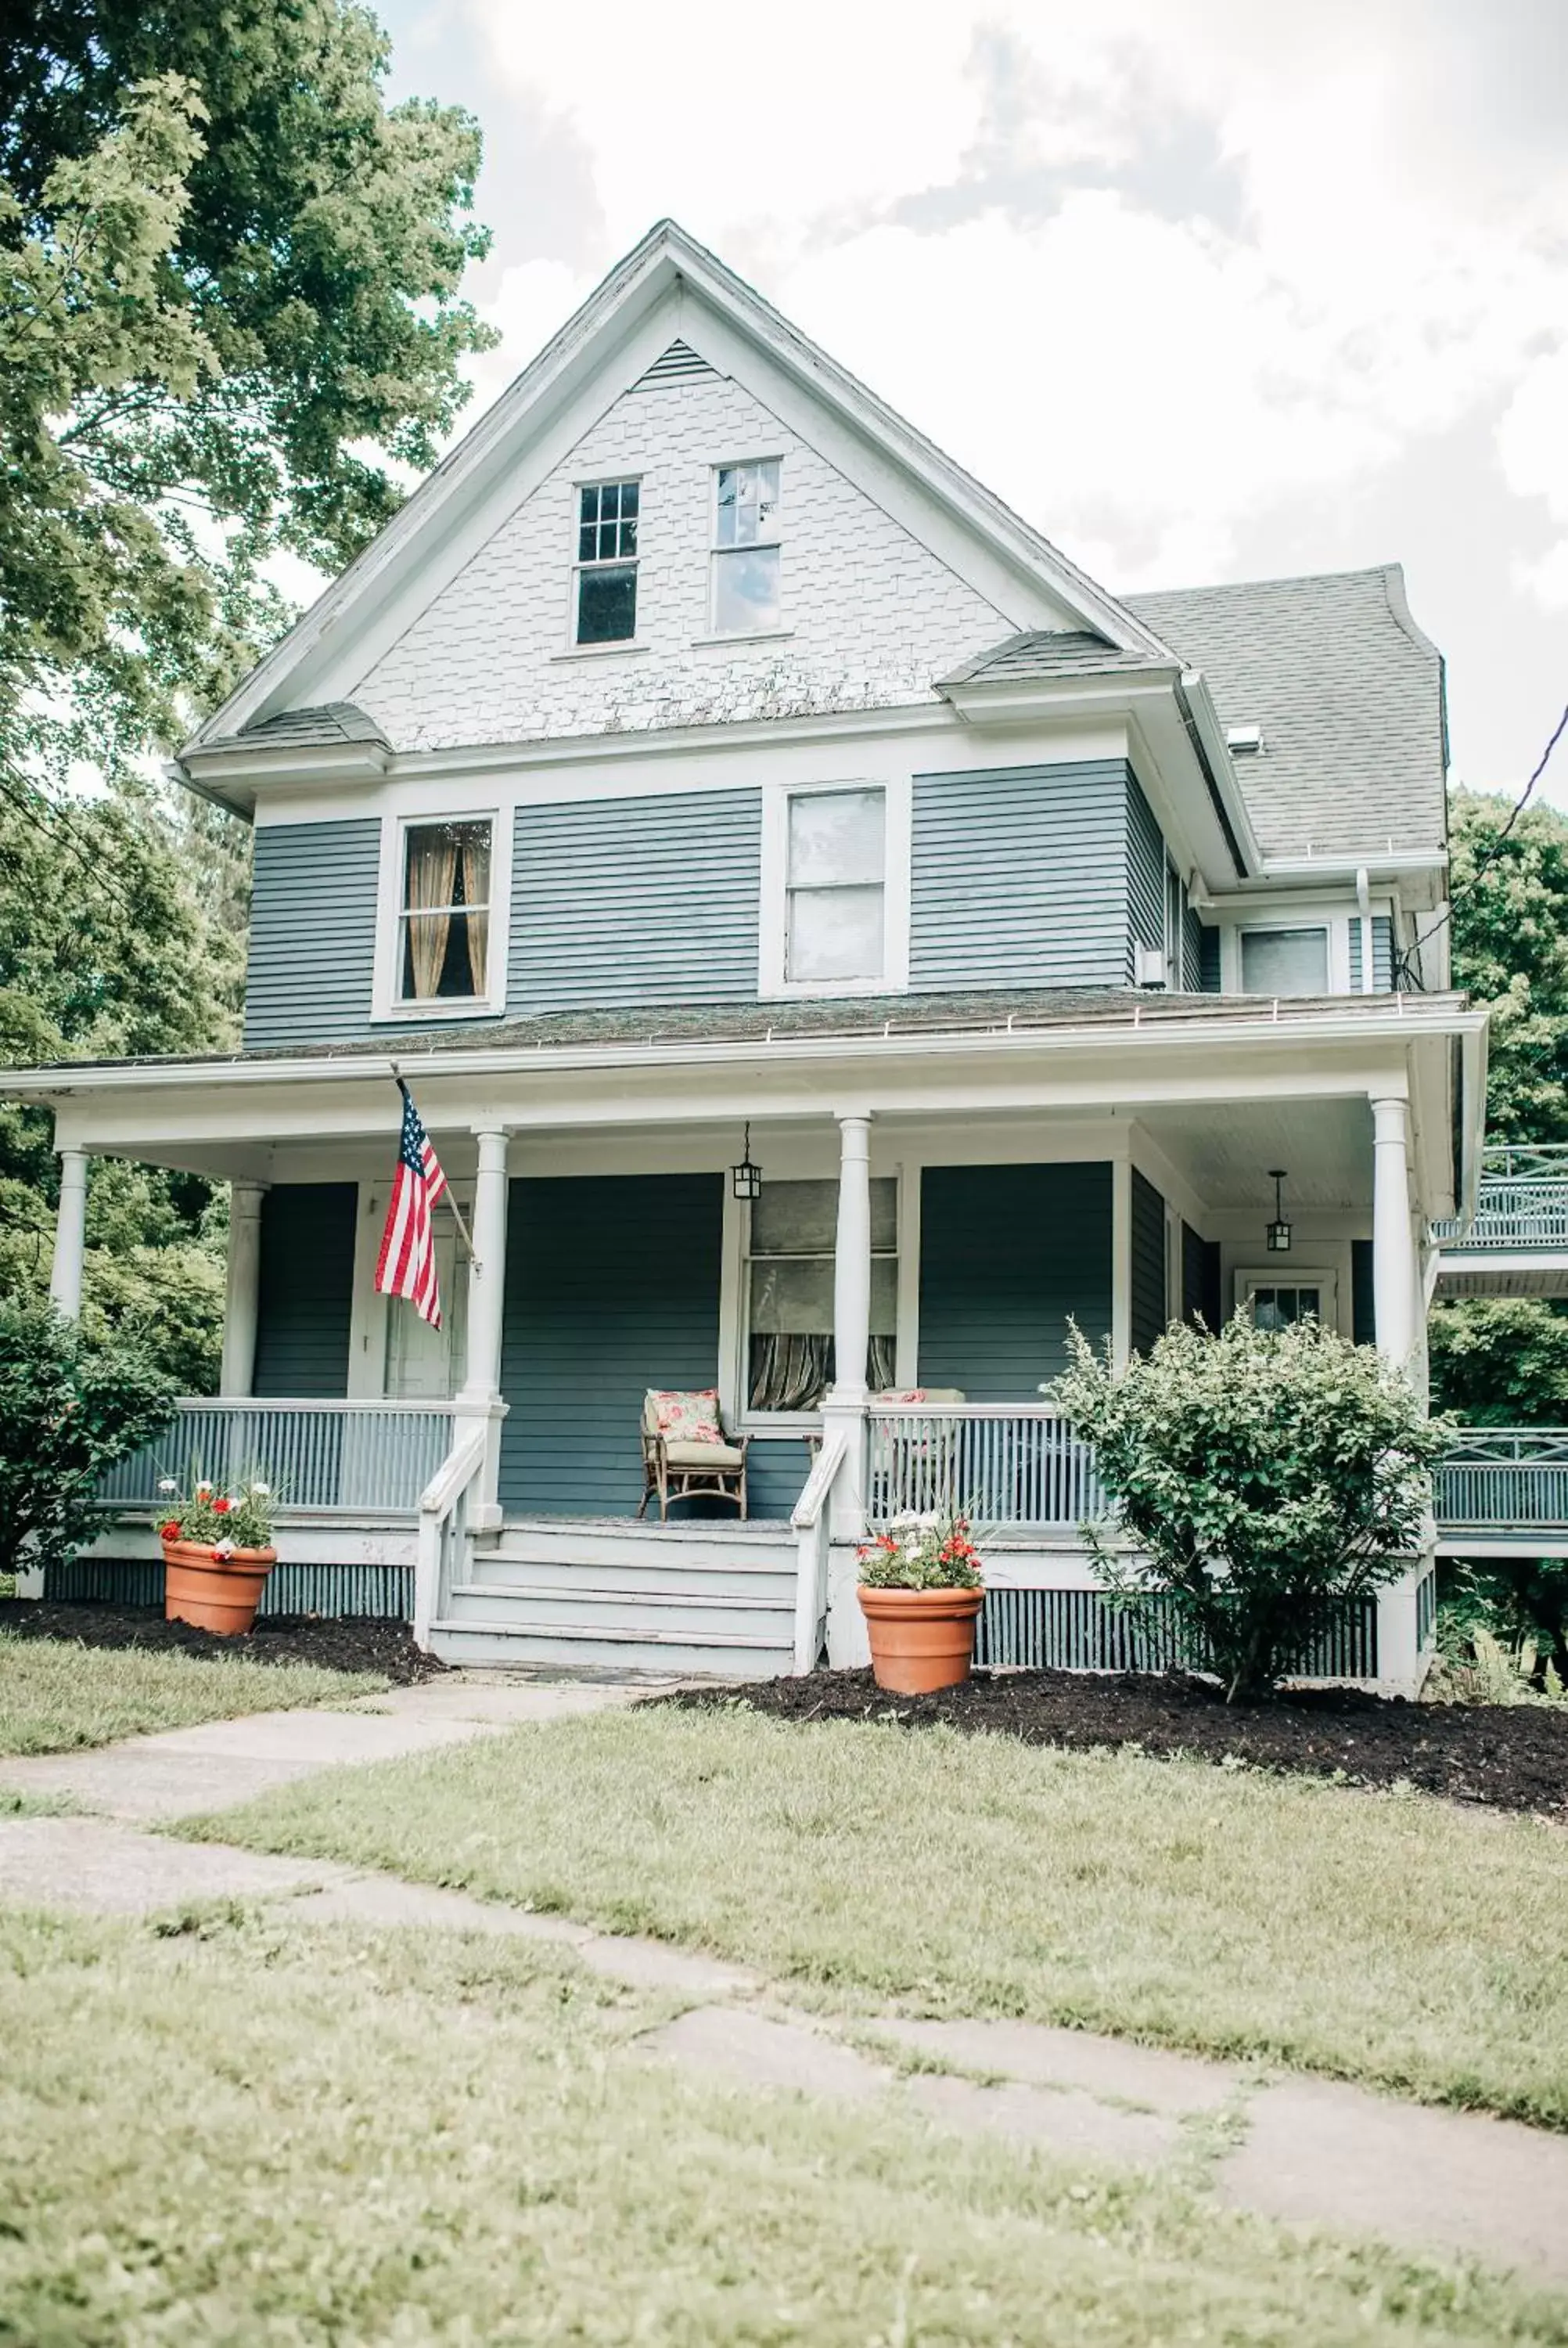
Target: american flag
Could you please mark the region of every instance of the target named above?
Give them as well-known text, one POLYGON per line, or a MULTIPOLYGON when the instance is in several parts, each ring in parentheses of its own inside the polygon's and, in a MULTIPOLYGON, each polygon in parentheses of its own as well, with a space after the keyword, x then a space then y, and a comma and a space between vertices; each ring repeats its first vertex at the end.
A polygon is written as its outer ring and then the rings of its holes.
POLYGON ((374 1282, 376 1292, 406 1298, 428 1323, 439 1329, 442 1318, 431 1210, 446 1187, 446 1179, 405 1083, 398 1078, 404 1107, 398 1163, 374 1282))

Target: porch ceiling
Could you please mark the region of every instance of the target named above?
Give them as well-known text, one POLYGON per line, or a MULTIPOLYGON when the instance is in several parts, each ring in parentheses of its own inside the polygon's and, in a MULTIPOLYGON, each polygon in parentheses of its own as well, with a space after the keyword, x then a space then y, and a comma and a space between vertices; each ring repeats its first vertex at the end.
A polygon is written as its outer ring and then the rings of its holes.
POLYGON ((1138 1120, 1153 1140, 1211 1210, 1260 1210, 1273 1204, 1269 1169, 1285 1169, 1286 1210, 1369 1209, 1372 1196, 1372 1115, 1366 1099, 1340 1097, 1236 1103, 1185 1108, 1150 1108, 1138 1120))

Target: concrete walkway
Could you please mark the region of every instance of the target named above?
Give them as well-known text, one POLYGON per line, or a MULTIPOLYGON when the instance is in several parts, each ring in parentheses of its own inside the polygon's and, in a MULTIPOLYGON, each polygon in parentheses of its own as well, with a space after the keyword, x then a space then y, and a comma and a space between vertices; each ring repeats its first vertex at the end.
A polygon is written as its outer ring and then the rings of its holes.
POLYGON ((898 2099, 942 2130, 983 2135, 1075 2160, 1173 2171, 1194 2188, 1276 2219, 1371 2236, 1444 2260, 1465 2255, 1545 2284, 1568 2288, 1568 2139, 1484 2116, 1422 2107, 1341 2085, 1173 2053, 1069 2030, 1003 2021, 926 2021, 894 2015, 835 2024, 791 2009, 785 1990, 742 1966, 346 1866, 176 1841, 145 1829, 151 1823, 222 1807, 326 1766, 378 1759, 635 1699, 648 1683, 489 1683, 456 1675, 336 1711, 272 1714, 142 1739, 92 1753, 0 1764, 0 1787, 72 1796, 86 1814, 0 1819, 0 1904, 147 1914, 200 1899, 259 1900, 291 1919, 488 1932, 562 1944, 600 1975, 692 2001, 683 2013, 640 2041, 641 2056, 726 2081, 743 2092, 802 2094, 835 2100, 898 2099))

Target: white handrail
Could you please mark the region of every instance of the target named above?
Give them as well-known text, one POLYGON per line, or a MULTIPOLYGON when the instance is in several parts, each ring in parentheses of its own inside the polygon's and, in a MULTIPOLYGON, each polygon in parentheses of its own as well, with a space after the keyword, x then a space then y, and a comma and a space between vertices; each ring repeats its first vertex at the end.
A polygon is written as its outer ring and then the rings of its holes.
POLYGON ((473 1425, 465 1431, 420 1497, 414 1608, 414 1635, 416 1645, 427 1648, 456 1550, 467 1540, 466 1498, 484 1468, 487 1451, 487 1427, 473 1425))
POLYGON ((790 1519, 798 1539, 793 1669, 798 1676, 815 1669, 826 1608, 831 1525, 830 1504, 833 1488, 849 1451, 849 1437, 841 1426, 826 1434, 790 1519))

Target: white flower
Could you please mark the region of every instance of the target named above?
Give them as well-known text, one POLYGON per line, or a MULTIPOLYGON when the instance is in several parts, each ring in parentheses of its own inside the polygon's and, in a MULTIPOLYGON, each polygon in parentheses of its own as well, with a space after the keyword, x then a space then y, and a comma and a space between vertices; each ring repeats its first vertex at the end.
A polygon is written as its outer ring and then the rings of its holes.
POLYGON ((231 1540, 221 1540, 213 1545, 213 1555, 215 1559, 226 1559, 234 1553, 235 1544, 231 1540))
POLYGON ((159 1490, 165 1493, 173 1492, 178 1488, 176 1479, 167 1477, 160 1479, 158 1486, 159 1490))
POLYGON ((194 1487, 197 1497, 201 1498, 209 1497, 213 1492, 213 1487, 210 1481, 199 1480, 194 1487))
POLYGON ((270 1497, 271 1489, 270 1486, 263 1482, 257 1481, 251 1483, 249 1487, 249 1491, 251 1496, 263 1498, 270 1497))

